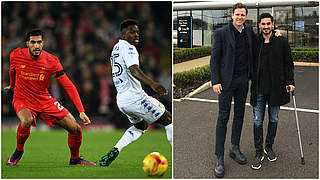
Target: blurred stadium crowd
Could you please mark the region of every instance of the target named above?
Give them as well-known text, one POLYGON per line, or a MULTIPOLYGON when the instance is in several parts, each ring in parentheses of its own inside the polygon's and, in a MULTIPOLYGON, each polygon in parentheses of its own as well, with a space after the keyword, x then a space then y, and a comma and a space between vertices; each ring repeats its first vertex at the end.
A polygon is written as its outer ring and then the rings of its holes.
MULTIPOLYGON (((162 97, 158 96, 148 87, 144 87, 147 93, 159 99, 166 107, 171 112, 172 105, 171 100, 171 69, 172 65, 171 60, 171 36, 172 30, 171 16, 172 6, 171 2, 94 2, 87 3, 76 2, 2 2, 2 36, 1 40, 2 54, 2 73, 2 123, 6 123, 6 119, 12 117, 17 118, 11 104, 13 92, 4 92, 3 88, 9 84, 9 56, 11 51, 18 47, 24 48, 26 46, 24 41, 26 32, 34 28, 41 28, 45 33, 44 39, 45 43, 44 50, 57 56, 62 64, 66 73, 76 86, 78 90, 87 114, 90 116, 93 122, 109 122, 114 124, 119 128, 128 126, 128 122, 125 116, 121 114, 116 105, 116 91, 112 83, 111 68, 109 58, 113 45, 117 42, 120 36, 120 23, 127 18, 133 18, 139 21, 140 27, 140 45, 138 48, 140 55, 140 64, 141 68, 146 74, 162 84, 168 89, 170 95, 162 97), (166 17, 160 16, 166 13, 166 17)), ((65 92, 53 77, 52 79, 49 91, 64 106, 76 117, 78 116, 77 110, 65 92)))

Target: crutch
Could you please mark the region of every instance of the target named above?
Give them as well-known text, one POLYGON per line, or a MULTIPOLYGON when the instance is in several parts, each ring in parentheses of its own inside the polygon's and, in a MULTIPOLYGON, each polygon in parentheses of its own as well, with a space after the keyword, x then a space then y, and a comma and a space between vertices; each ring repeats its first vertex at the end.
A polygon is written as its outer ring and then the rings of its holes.
MULTIPOLYGON (((300 133, 299 122, 297 112, 296 103, 294 91, 291 92, 292 94, 293 101, 295 113, 296 122, 298 134, 299 143, 300 147, 301 159, 301 164, 303 165, 305 164, 303 152, 302 146, 300 133)), ((288 85, 287 89, 290 90, 290 88, 288 85)))

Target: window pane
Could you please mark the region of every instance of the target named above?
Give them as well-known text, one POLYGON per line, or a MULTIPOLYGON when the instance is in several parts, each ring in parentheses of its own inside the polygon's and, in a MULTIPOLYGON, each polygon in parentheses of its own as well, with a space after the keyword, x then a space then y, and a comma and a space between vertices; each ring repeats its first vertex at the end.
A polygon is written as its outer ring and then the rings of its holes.
POLYGON ((289 42, 289 44, 293 45, 294 41, 293 29, 292 25, 293 15, 292 10, 292 6, 286 6, 282 7, 274 7, 272 8, 275 26, 275 28, 280 30, 282 35, 283 36, 287 38, 289 42))
POLYGON ((295 10, 295 21, 293 22, 294 28, 293 26, 294 36, 295 46, 298 47, 318 47, 318 42, 319 36, 318 38, 319 28, 318 24, 319 22, 318 18, 319 14, 319 7, 295 7, 294 12, 295 10))

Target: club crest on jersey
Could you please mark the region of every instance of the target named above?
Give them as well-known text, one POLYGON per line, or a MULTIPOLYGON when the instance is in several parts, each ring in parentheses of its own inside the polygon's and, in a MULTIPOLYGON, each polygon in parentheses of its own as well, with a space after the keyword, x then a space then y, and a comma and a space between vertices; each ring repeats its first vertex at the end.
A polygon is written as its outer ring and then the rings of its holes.
POLYGON ((159 108, 164 108, 164 107, 160 102, 158 105, 159 108))
POLYGON ((27 66, 25 65, 21 65, 20 68, 25 68, 27 66))
POLYGON ((45 70, 45 67, 42 67, 41 70, 45 70))
POLYGON ((44 80, 44 76, 45 77, 42 73, 41 75, 40 73, 39 80, 44 80))

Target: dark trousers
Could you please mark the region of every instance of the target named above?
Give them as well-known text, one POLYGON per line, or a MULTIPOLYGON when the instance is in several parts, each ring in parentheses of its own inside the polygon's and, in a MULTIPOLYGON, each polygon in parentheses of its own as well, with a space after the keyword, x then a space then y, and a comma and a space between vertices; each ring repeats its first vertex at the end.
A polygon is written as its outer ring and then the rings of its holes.
POLYGON ((227 129, 227 124, 229 119, 232 99, 234 96, 234 117, 232 127, 231 143, 235 145, 239 145, 242 128, 245 109, 245 104, 247 96, 248 88, 248 80, 247 73, 243 73, 240 75, 234 75, 230 87, 226 90, 222 89, 222 91, 219 97, 219 111, 218 120, 216 126, 216 140, 215 153, 218 157, 224 155, 224 147, 227 129))

